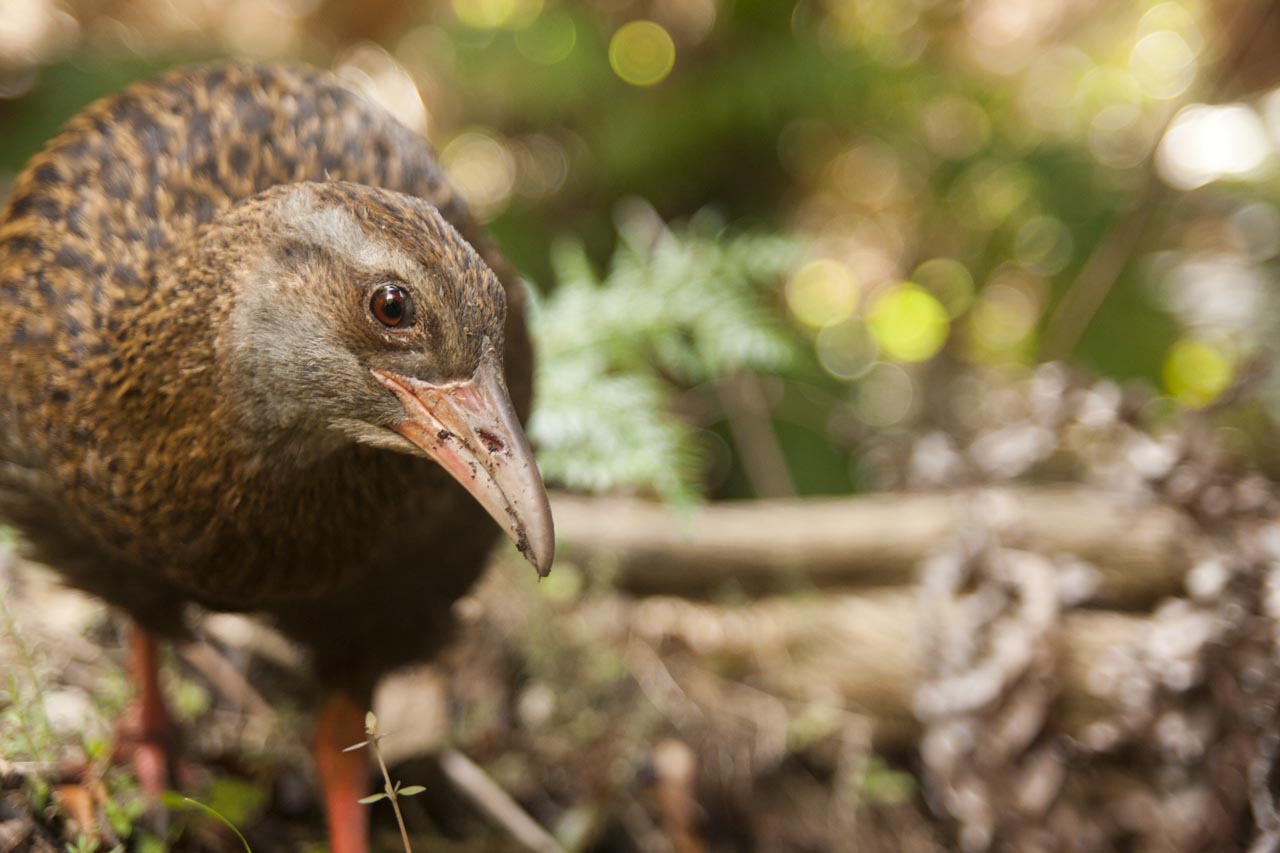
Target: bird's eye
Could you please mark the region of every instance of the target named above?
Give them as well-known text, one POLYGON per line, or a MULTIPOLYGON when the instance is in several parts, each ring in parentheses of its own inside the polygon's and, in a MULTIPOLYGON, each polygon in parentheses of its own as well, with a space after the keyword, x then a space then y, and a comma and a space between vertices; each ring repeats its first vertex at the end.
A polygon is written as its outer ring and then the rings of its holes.
POLYGON ((384 284, 374 289, 370 302, 369 308, 375 319, 387 328, 402 329, 411 326, 414 320, 414 308, 411 296, 404 288, 393 284, 384 284))

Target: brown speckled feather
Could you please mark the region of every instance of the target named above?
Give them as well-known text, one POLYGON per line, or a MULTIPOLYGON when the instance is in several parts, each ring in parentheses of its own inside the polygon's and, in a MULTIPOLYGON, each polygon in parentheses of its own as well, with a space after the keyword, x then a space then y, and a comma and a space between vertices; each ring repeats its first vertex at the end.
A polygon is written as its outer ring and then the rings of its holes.
MULTIPOLYGON (((183 602, 264 612, 313 650, 321 678, 365 689, 382 670, 430 651, 443 637, 449 604, 472 582, 497 531, 480 508, 431 461, 353 444, 319 458, 300 476, 283 476, 275 458, 292 452, 286 441, 247 446, 254 430, 239 405, 254 383, 229 380, 223 360, 231 298, 222 277, 234 264, 255 263, 263 247, 256 203, 236 204, 280 185, 314 181, 314 198, 344 206, 363 230, 420 247, 427 260, 461 270, 448 307, 471 324, 501 323, 501 295, 487 294, 485 272, 469 246, 475 246, 506 289, 505 356, 509 389, 522 419, 529 404, 531 359, 516 278, 447 187, 427 145, 379 108, 323 72, 297 67, 229 65, 180 69, 95 104, 74 118, 21 173, 0 222, 0 514, 20 526, 37 554, 76 584, 129 610, 152 629, 179 631, 183 602), (393 190, 434 204, 457 233, 405 196, 366 193, 363 186, 393 190)), ((299 259, 322 280, 342 278, 340 255, 299 259)), ((468 363, 479 340, 465 336, 445 342, 454 365, 468 363)))

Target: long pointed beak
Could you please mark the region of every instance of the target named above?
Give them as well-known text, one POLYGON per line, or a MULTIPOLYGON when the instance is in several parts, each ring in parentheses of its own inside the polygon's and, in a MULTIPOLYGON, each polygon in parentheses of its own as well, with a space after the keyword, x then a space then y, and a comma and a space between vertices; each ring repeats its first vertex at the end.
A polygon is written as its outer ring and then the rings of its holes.
POLYGON ((554 534, 550 507, 542 479, 494 358, 485 357, 471 380, 436 384, 376 369, 372 371, 375 377, 401 400, 407 417, 395 429, 450 473, 494 518, 543 578, 548 574, 554 554, 554 534))

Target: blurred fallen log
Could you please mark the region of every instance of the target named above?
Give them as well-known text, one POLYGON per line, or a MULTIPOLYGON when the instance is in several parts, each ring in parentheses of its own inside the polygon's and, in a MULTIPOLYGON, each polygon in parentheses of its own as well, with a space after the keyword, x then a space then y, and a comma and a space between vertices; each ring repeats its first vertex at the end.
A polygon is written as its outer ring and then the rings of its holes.
POLYGON ((721 590, 730 584, 752 593, 795 590, 806 585, 864 587, 903 585, 914 581, 918 563, 979 520, 999 528, 1007 542, 1022 542, 1039 552, 1071 554, 1095 566, 1099 572, 1098 603, 1135 608, 1181 590, 1183 577, 1189 567, 1188 545, 1196 535, 1178 512, 1161 506, 1135 507, 1120 494, 1079 487, 1045 487, 941 493, 902 493, 850 498, 777 500, 716 504, 679 509, 630 498, 589 498, 560 494, 552 498, 561 559, 616 571, 615 582, 628 592, 690 595, 721 590))
MULTIPOLYGON (((878 749, 913 746, 921 728, 912 707, 925 672, 926 614, 916 591, 882 590, 864 594, 769 597, 738 606, 715 605, 662 596, 597 607, 583 615, 585 629, 602 642, 619 643, 622 631, 652 647, 686 698, 708 706, 699 709, 708 719, 734 713, 733 708, 715 708, 722 703, 736 705, 733 687, 738 684, 789 703, 827 707, 867 717, 878 749)), ((1064 613, 1061 639, 1063 656, 1062 696, 1054 722, 1056 732, 1088 740, 1091 727, 1112 725, 1124 712, 1123 671, 1131 655, 1153 630, 1151 618, 1108 611, 1078 610, 1064 613)))

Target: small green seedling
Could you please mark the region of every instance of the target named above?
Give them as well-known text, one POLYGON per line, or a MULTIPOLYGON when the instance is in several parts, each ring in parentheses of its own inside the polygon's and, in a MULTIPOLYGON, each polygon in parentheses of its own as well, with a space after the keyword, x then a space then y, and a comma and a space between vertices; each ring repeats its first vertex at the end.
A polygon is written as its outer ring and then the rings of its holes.
POLYGON ((358 802, 362 804, 372 804, 387 798, 392 804, 404 847, 406 853, 412 853, 408 835, 399 804, 399 797, 415 796, 426 790, 420 785, 403 786, 398 782, 392 782, 387 766, 378 746, 379 741, 387 735, 377 733, 377 720, 375 714, 371 711, 366 714, 366 740, 348 747, 343 752, 348 752, 366 747, 370 748, 377 761, 384 780, 384 791, 362 798, 358 802))

